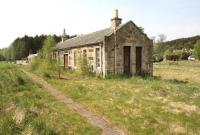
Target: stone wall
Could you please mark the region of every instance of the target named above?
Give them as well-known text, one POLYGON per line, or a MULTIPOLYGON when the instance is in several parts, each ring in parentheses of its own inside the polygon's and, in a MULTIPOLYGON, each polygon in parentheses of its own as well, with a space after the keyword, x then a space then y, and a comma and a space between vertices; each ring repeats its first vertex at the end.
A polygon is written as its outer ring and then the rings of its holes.
POLYGON ((106 68, 108 75, 109 73, 113 73, 115 72, 118 74, 123 74, 124 70, 124 57, 123 50, 124 46, 130 46, 131 48, 131 56, 130 60, 131 60, 130 64, 131 68, 130 67, 131 73, 133 76, 136 72, 136 48, 137 46, 142 47, 142 70, 143 72, 147 72, 151 74, 153 73, 152 53, 152 44, 153 44, 151 40, 137 28, 134 23, 130 22, 129 23, 125 25, 116 32, 116 35, 112 34, 111 36, 105 38, 105 57, 107 64, 106 68), (116 45, 116 71, 115 70, 115 43, 116 45))
MULTIPOLYGON (((96 72, 97 70, 95 66, 96 66, 95 63, 96 62, 95 59, 95 50, 96 48, 100 48, 100 45, 98 44, 93 44, 95 45, 91 45, 83 47, 69 49, 61 50, 59 52, 61 60, 60 59, 61 63, 65 63, 64 62, 64 54, 69 54, 67 55, 71 57, 71 63, 68 67, 72 69, 77 69, 79 65, 78 64, 76 65, 75 66, 74 55, 75 57, 74 53, 77 52, 77 54, 76 54, 78 58, 79 61, 81 55, 83 54, 83 50, 86 50, 87 52, 87 57, 88 63, 93 71, 96 72)), ((101 69, 99 69, 98 68, 98 72, 102 72, 100 71, 99 70, 101 69)), ((63 64, 61 65, 65 66, 63 64)), ((69 63, 69 58, 68 61, 69 63)), ((77 63, 79 63, 78 61, 77 63)))
POLYGON ((72 63, 68 66, 73 69, 77 69, 77 66, 74 65, 74 52, 77 52, 77 55, 81 55, 83 51, 83 50, 87 50, 87 56, 88 62, 92 69, 96 73, 104 76, 108 74, 112 74, 116 73, 119 74, 123 74, 124 72, 124 46, 130 46, 131 51, 130 62, 130 71, 133 76, 136 72, 136 47, 142 47, 142 71, 148 73, 153 74, 152 49, 153 45, 152 40, 149 39, 132 21, 131 21, 122 26, 118 26, 122 28, 117 29, 116 33, 105 37, 103 43, 99 43, 92 45, 76 48, 71 49, 67 49, 60 51, 59 55, 65 55, 63 54, 68 53, 71 57, 72 63), (100 49, 100 67, 96 67, 96 56, 95 51, 96 47, 100 49), (115 48, 116 46, 116 50, 115 52, 115 48), (115 67, 116 64, 116 69, 115 67))

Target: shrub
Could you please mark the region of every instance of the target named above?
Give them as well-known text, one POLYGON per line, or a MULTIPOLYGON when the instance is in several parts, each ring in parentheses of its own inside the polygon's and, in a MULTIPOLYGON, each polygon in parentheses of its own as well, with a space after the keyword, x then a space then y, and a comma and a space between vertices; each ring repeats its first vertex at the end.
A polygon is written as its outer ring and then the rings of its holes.
POLYGON ((191 54, 191 53, 186 51, 182 51, 181 55, 180 59, 181 57, 181 60, 188 60, 188 58, 191 54))
POLYGON ((30 69, 34 71, 35 70, 38 68, 39 64, 39 58, 37 58, 33 59, 33 60, 30 64, 30 69))
POLYGON ((166 50, 164 53, 165 60, 177 61, 180 57, 181 55, 176 52, 173 52, 169 50, 166 50))
POLYGON ((156 54, 154 55, 153 56, 153 62, 159 62, 163 61, 163 56, 160 54, 156 54))
POLYGON ((166 57, 166 60, 169 60, 176 61, 180 59, 180 54, 176 53, 174 53, 166 55, 165 59, 166 57))
POLYGON ((166 50, 164 54, 165 59, 168 60, 174 61, 181 60, 187 60, 188 58, 188 57, 192 54, 188 51, 183 50, 185 51, 182 50, 173 50, 175 51, 166 50))
POLYGON ((44 42, 44 44, 41 51, 40 50, 39 56, 49 61, 51 61, 52 57, 52 51, 56 44, 56 41, 54 36, 48 36, 44 42))
POLYGON ((200 60, 200 40, 198 40, 195 45, 194 48, 195 56, 198 57, 196 58, 200 60))
POLYGON ((166 61, 168 56, 169 55, 173 52, 169 50, 166 50, 164 53, 164 57, 166 61))
POLYGON ((81 74, 86 75, 92 75, 91 67, 89 63, 88 62, 87 57, 84 57, 83 54, 80 54, 78 58, 78 68, 81 73, 81 74))

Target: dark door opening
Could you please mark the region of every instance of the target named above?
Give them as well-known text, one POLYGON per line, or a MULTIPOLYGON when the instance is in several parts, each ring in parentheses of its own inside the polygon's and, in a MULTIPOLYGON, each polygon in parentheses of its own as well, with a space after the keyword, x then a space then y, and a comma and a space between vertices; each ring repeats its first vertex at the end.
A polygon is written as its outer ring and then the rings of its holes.
POLYGON ((124 74, 130 75, 130 46, 124 46, 124 74))
POLYGON ((142 61, 142 47, 136 47, 136 75, 141 75, 142 61))
POLYGON ((68 54, 64 54, 64 67, 67 68, 68 66, 68 54))

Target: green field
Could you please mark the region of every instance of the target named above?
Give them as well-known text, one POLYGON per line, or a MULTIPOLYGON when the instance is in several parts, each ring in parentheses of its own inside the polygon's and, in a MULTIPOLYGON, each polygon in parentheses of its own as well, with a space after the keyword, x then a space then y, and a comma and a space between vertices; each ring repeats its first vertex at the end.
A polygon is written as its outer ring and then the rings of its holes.
POLYGON ((178 62, 166 62, 158 63, 154 64, 154 74, 155 76, 159 76, 163 79, 166 80, 173 79, 181 81, 183 81, 191 83, 196 83, 197 85, 200 84, 200 61, 180 61, 178 62))
POLYGON ((23 72, 19 70, 19 67, 10 64, 0 63, 0 135, 55 135, 60 134, 65 135, 69 134, 70 135, 95 135, 101 134, 101 130, 91 125, 83 118, 78 114, 69 108, 64 104, 58 101, 39 86, 35 84, 26 77, 23 72))
MULTIPOLYGON (((165 135, 177 134, 196 135, 200 134, 200 83, 199 79, 200 73, 200 62, 189 62, 184 61, 180 62, 166 62, 154 64, 154 77, 133 77, 129 78, 125 77, 114 77, 103 79, 96 77, 85 76, 69 71, 62 71, 63 79, 58 79, 57 73, 53 72, 51 68, 45 68, 44 64, 41 69, 38 65, 33 71, 28 67, 24 68, 42 77, 57 88, 63 92, 66 96, 83 105, 93 112, 101 116, 107 120, 112 124, 122 129, 126 134, 149 135, 149 134, 156 135, 164 134, 165 135)), ((19 67, 7 64, 0 64, 0 134, 43 134, 47 135, 54 134, 79 134, 83 135, 87 134, 94 135, 101 134, 101 130, 92 126, 83 118, 63 104, 52 97, 42 88, 28 79, 19 69, 25 67, 19 67)))
MULTIPOLYGON (((44 75, 40 70, 36 70, 35 73, 43 77, 50 83, 62 91, 66 96, 71 98, 75 101, 87 107, 92 111, 100 115, 115 125, 122 129, 128 134, 146 135, 153 134, 151 135, 170 134, 200 134, 200 94, 200 83, 198 83, 198 77, 194 80, 188 80, 199 73, 200 69, 199 62, 187 63, 189 62, 181 62, 177 63, 167 62, 154 65, 154 77, 148 77, 144 78, 138 77, 133 77, 129 78, 123 77, 116 77, 109 79, 103 79, 92 77, 82 76, 70 71, 66 71, 62 73, 65 79, 58 79, 57 75, 50 72, 48 76, 44 75), (182 75, 184 69, 184 78, 182 75)), ((47 70, 44 74, 48 74, 47 70)))

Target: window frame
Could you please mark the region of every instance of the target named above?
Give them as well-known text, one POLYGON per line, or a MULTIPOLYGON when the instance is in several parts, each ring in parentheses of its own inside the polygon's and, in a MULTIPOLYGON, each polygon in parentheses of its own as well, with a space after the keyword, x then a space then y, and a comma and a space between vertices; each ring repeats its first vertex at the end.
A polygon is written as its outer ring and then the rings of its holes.
POLYGON ((78 51, 76 50, 74 50, 74 67, 76 67, 78 63, 78 51))
POLYGON ((72 66, 72 50, 68 50, 68 66, 72 66))
POLYGON ((101 59, 100 48, 95 48, 95 63, 96 69, 101 67, 101 59), (97 52, 98 49, 98 54, 97 52))

